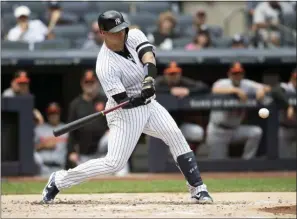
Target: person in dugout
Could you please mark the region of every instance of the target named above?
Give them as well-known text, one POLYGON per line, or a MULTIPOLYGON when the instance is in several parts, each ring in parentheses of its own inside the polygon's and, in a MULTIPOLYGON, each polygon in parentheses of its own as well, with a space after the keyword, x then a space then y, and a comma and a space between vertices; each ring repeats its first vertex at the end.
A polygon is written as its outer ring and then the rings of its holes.
MULTIPOLYGON (((108 137, 108 129, 107 122, 105 117, 98 117, 98 119, 89 124, 74 131, 69 133, 66 169, 72 168, 91 159, 99 158, 107 153, 108 137)), ((81 82, 82 93, 78 96, 71 102, 68 117, 68 122, 71 122, 80 118, 87 116, 96 112, 101 111, 105 109, 105 104, 107 99, 105 95, 100 92, 100 85, 95 74, 93 70, 86 70, 83 75, 81 82)), ((123 169, 115 174, 121 176, 131 172, 128 163, 123 169)))
MULTIPOLYGON (((178 98, 183 98, 188 96, 192 94, 200 94, 209 92, 209 87, 202 82, 193 80, 182 75, 182 68, 179 67, 176 62, 173 61, 169 63, 169 66, 163 71, 164 75, 156 78, 155 82, 156 92, 158 93, 169 94, 174 96, 178 98)), ((185 118, 181 113, 175 114, 173 111, 171 114, 179 126, 190 146, 194 153, 198 152, 197 151, 198 147, 204 138, 204 132, 203 128, 199 125, 190 117, 185 118)))
MULTIPOLYGON (((297 92, 296 93, 297 67, 291 73, 290 77, 288 82, 282 82, 277 86, 273 88, 272 95, 279 106, 280 110, 279 116, 278 145, 278 152, 280 158, 291 158, 296 157, 296 139, 297 141, 296 133, 297 129, 296 114, 296 105, 294 106, 292 102, 289 100, 288 96, 290 95, 294 96, 297 92)), ((296 102, 296 97, 295 100, 296 102)))
MULTIPOLYGON (((229 147, 231 143, 245 143, 242 155, 242 159, 247 160, 251 159, 255 157, 261 140, 263 131, 259 126, 255 125, 241 124, 247 113, 245 109, 232 109, 230 110, 211 110, 209 122, 206 135, 206 143, 209 151, 208 156, 211 159, 224 159, 228 158, 229 147)), ((249 95, 255 95, 257 100, 260 101, 265 97, 265 94, 271 91, 271 87, 267 85, 263 84, 244 78, 245 71, 240 62, 236 62, 231 65, 227 74, 228 78, 219 79, 213 84, 212 93, 217 94, 234 94, 243 102, 247 101, 249 95)))
MULTIPOLYGON (((2 94, 2 97, 6 97, 11 98, 18 96, 28 96, 32 95, 34 96, 35 95, 30 92, 30 84, 31 80, 26 70, 19 70, 15 72, 15 73, 12 80, 11 81, 10 87, 4 90, 2 94)), ((33 113, 35 125, 40 125, 44 123, 44 119, 42 115, 38 109, 37 108, 33 108, 33 113)))
POLYGON ((35 144, 35 150, 34 157, 35 161, 39 168, 39 175, 48 177, 53 171, 56 171, 64 167, 65 163, 65 157, 67 149, 66 142, 67 144, 68 133, 58 137, 54 137, 52 133, 54 129, 63 126, 63 124, 60 120, 61 109, 58 103, 53 102, 48 105, 46 110, 47 122, 41 125, 39 125, 34 129, 35 134, 34 138, 35 144))

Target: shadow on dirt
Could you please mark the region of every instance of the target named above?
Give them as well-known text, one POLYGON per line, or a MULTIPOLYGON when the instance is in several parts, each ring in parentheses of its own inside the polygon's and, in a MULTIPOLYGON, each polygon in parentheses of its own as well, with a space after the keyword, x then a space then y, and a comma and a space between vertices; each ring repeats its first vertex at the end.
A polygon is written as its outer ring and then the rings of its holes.
POLYGON ((275 214, 275 215, 278 214, 278 215, 281 214, 291 214, 296 215, 296 205, 291 205, 293 206, 282 206, 267 208, 268 207, 262 208, 258 209, 261 211, 262 211, 275 214))

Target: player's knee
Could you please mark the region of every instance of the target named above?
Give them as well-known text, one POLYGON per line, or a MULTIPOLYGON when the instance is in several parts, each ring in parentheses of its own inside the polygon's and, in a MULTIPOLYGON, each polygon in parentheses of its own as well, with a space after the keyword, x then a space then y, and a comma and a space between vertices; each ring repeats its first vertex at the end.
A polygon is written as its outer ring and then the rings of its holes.
POLYGON ((125 164, 125 162, 121 161, 123 160, 110 158, 107 156, 105 159, 105 163, 107 167, 108 165, 108 169, 109 168, 111 172, 115 172, 119 171, 124 168, 125 164))
POLYGON ((253 129, 251 131, 251 137, 260 138, 262 137, 263 132, 261 128, 259 127, 253 127, 253 129))
POLYGON ((199 142, 203 140, 204 132, 203 128, 200 126, 196 124, 193 124, 187 123, 182 125, 181 125, 180 129, 186 139, 187 140, 193 142, 199 142))

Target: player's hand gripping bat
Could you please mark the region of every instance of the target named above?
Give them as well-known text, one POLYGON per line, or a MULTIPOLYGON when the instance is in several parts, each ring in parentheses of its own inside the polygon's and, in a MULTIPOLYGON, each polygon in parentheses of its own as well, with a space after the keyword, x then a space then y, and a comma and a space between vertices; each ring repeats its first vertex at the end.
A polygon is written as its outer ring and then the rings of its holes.
POLYGON ((77 129, 85 125, 90 122, 94 121, 96 119, 100 116, 104 116, 110 112, 111 112, 117 109, 126 106, 128 103, 129 105, 130 100, 128 100, 126 101, 121 103, 116 106, 109 109, 107 109, 103 111, 97 112, 87 116, 66 124, 63 126, 54 130, 53 133, 55 137, 59 136, 77 129))

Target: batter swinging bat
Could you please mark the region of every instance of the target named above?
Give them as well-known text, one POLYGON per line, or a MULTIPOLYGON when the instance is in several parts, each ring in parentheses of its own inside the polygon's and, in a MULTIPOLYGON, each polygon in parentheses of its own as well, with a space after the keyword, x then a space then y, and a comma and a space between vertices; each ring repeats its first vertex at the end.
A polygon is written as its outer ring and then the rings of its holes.
POLYGON ((96 119, 99 116, 104 116, 110 112, 111 112, 128 104, 129 102, 129 100, 119 104, 116 106, 109 109, 107 109, 103 111, 97 112, 79 119, 64 125, 64 126, 61 127, 54 130, 53 133, 55 137, 59 136, 77 129, 96 119))

